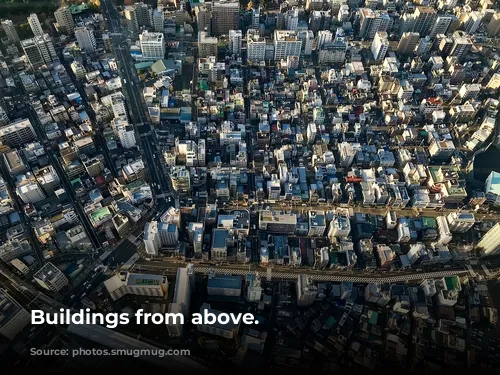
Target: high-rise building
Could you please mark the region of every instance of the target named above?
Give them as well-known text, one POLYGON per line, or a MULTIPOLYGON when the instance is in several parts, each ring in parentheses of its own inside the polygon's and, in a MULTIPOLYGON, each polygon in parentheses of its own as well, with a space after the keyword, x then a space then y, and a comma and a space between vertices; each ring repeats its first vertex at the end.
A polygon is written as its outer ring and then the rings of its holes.
POLYGON ((453 212, 449 214, 448 213, 447 217, 448 226, 452 233, 464 233, 473 227, 475 223, 475 219, 474 214, 467 212, 453 212))
POLYGON ((477 245, 477 247, 483 250, 483 254, 489 256, 497 254, 500 252, 500 224, 498 221, 487 233, 483 235, 483 236, 477 245))
POLYGON ((388 36, 386 32, 377 32, 375 35, 374 39, 371 46, 371 51, 374 57, 374 60, 378 61, 382 61, 384 59, 387 52, 389 48, 388 36))
POLYGON ((212 27, 211 28, 212 8, 212 3, 206 3, 195 8, 195 13, 197 21, 198 31, 204 31, 211 35, 212 27))
POLYGON ((313 304, 316 298, 318 293, 318 289, 313 280, 310 276, 303 274, 299 274, 296 286, 297 292, 296 290, 297 296, 297 305, 300 307, 307 307, 313 304))
POLYGON ((200 58, 211 56, 218 56, 218 41, 217 37, 210 37, 206 31, 200 31, 198 34, 198 53, 200 58))
POLYGON ((452 23, 453 17, 452 15, 439 15, 433 25, 429 34, 430 37, 433 38, 440 34, 446 35, 447 32, 451 23, 452 23))
POLYGON ((0 288, 0 334, 10 340, 14 340, 15 338, 26 326, 30 324, 31 318, 30 313, 25 309, 11 296, 4 290, 0 288))
POLYGON ((74 31, 79 47, 87 53, 91 53, 95 52, 96 48, 96 42, 93 30, 89 28, 84 26, 85 27, 77 27, 74 31))
POLYGON ((116 129, 118 137, 123 148, 127 149, 131 148, 136 147, 136 143, 135 132, 133 126, 129 125, 125 125, 127 126, 120 126, 116 129))
POLYGON ((260 18, 260 7, 259 7, 255 9, 252 9, 252 26, 250 27, 257 29, 259 28, 260 18))
POLYGON ((274 60, 279 60, 287 58, 289 56, 300 56, 301 51, 302 47, 302 41, 298 37, 296 31, 282 30, 275 30, 274 35, 274 60))
POLYGON ((10 121, 8 116, 5 110, 1 105, 0 107, 0 126, 2 126, 8 124, 10 121))
POLYGON ((151 7, 147 4, 142 3, 144 2, 134 3, 135 12, 138 26, 140 27, 144 26, 145 27, 151 27, 152 25, 152 11, 151 7))
POLYGON ((73 17, 70 10, 68 6, 62 6, 55 11, 54 14, 57 24, 59 30, 66 34, 70 34, 74 31, 75 27, 73 17))
POLYGON ((393 21, 391 17, 385 12, 378 11, 374 11, 368 8, 359 8, 359 37, 363 39, 373 39, 377 31, 388 31, 392 27, 393 21))
POLYGON ((43 36, 36 36, 32 38, 21 41, 21 45, 28 61, 32 68, 35 69, 44 65, 48 65, 55 61, 59 60, 58 59, 52 40, 48 34, 44 34, 43 36))
POLYGON ((1 23, 4 30, 9 41, 13 43, 17 43, 21 40, 20 39, 15 28, 15 26, 11 20, 3 20, 1 23))
POLYGON ((221 2, 218 1, 213 3, 212 14, 212 33, 217 36, 222 35, 227 35, 229 32, 229 30, 240 30, 239 24, 240 16, 239 2, 235 1, 221 2))
POLYGON ((260 36, 258 30, 253 29, 249 29, 246 34, 247 52, 247 60, 253 63, 259 63, 265 60, 266 42, 265 38, 260 36))
POLYGON ((242 46, 242 31, 240 30, 230 30, 229 33, 229 49, 232 54, 240 55, 242 46))
POLYGON ((44 32, 38 18, 37 14, 33 13, 27 18, 27 19, 34 36, 41 36, 45 33, 44 32))
POLYGON ((450 56, 456 57, 458 61, 461 61, 468 53, 472 47, 473 43, 471 39, 467 34, 462 31, 455 31, 452 36, 453 44, 450 52, 450 56))
POLYGON ((331 42, 333 38, 333 35, 331 31, 329 30, 320 30, 318 31, 317 40, 317 49, 319 50, 326 44, 331 42))
MULTIPOLYGON (((110 95, 110 105, 115 119, 124 120, 128 119, 127 118, 127 113, 125 103, 125 98, 122 92, 116 92, 110 95)), ((119 125, 121 124, 116 124, 119 125)))
POLYGON ((297 30, 299 17, 299 13, 297 8, 294 8, 287 11, 285 17, 285 26, 287 30, 291 30, 293 31, 297 30))
POLYGON ((176 224, 160 222, 158 225, 158 230, 160 241, 161 246, 165 246, 170 247, 178 245, 178 228, 176 224))
POLYGON ((405 32, 401 37, 401 39, 399 43, 398 42, 397 53, 400 54, 407 55, 411 55, 414 51, 416 48, 420 38, 420 34, 419 33, 411 32, 405 32))
MULTIPOLYGON (((180 313, 184 315, 185 319, 189 315, 190 309, 190 305, 191 293, 193 289, 194 283, 191 279, 190 271, 192 272, 195 270, 191 270, 187 268, 178 268, 177 273, 173 301, 169 304, 168 311, 169 313, 174 314, 180 313)), ((183 333, 183 325, 178 322, 170 322, 167 325, 169 336, 174 337, 181 337, 183 333)))
POLYGON ((488 24, 486 26, 486 31, 490 37, 494 37, 500 34, 500 12, 496 12, 492 17, 488 24))
POLYGON ((136 8, 133 6, 128 5, 124 9, 124 16, 126 24, 128 29, 133 32, 137 32, 139 29, 138 21, 137 19, 136 8))
POLYGON ((413 15, 414 17, 414 22, 413 31, 421 34, 419 35, 428 35, 432 28, 436 22, 437 18, 437 11, 433 7, 425 6, 419 6, 413 15))
POLYGON ((140 46, 143 60, 159 60, 164 58, 165 54, 165 50, 164 35, 163 33, 143 31, 139 36, 140 46))
POLYGON ((161 245, 161 243, 158 231, 158 223, 155 221, 145 223, 144 234, 143 238, 145 246, 146 253, 152 255, 158 255, 158 251, 161 245))
POLYGON ((39 284, 39 285, 48 290, 54 292, 58 292, 69 284, 69 282, 67 278, 61 270, 49 262, 47 263, 35 273, 33 277, 39 284))
POLYGON ((20 119, 7 125, 0 127, 0 139, 2 143, 11 147, 17 147, 23 145, 36 139, 36 134, 32 125, 29 119, 20 119))
POLYGON ((302 42, 302 51, 305 56, 308 56, 312 54, 312 51, 314 43, 315 37, 314 39, 314 34, 312 30, 302 30, 298 31, 297 36, 302 42))
POLYGON ((159 6, 158 8, 153 11, 152 19, 153 23, 154 31, 157 32, 163 32, 164 30, 164 12, 163 7, 159 6))
POLYGON ((476 32, 481 24, 483 18, 483 14, 481 12, 477 11, 473 11, 467 15, 463 23, 463 30, 469 34, 472 34, 476 32))

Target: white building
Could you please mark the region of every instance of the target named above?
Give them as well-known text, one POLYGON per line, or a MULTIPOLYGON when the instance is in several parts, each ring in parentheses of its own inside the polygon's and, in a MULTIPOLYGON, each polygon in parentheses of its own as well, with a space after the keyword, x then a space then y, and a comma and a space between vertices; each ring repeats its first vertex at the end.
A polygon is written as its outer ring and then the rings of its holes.
POLYGON ((426 297, 432 297, 437 293, 436 284, 434 279, 424 279, 420 285, 426 297))
POLYGON ((17 335, 31 322, 31 314, 26 310, 11 296, 3 289, 0 289, 0 334, 10 340, 14 340, 17 335))
POLYGON ((248 276, 247 274, 247 279, 248 285, 246 293, 246 297, 249 302, 257 302, 261 300, 262 292, 261 282, 260 278, 258 274, 256 275, 249 274, 248 276))
POLYGON ((444 216, 439 216, 436 218, 438 229, 439 234, 438 239, 438 243, 442 245, 445 245, 451 242, 452 238, 452 235, 446 219, 444 216))
POLYGON ((54 12, 55 19, 57 23, 58 29, 62 31, 66 34, 70 34, 75 30, 75 25, 69 6, 63 6, 59 8, 54 12))
POLYGON ((29 119, 21 119, 6 125, 0 127, 0 139, 2 143, 9 146, 14 148, 25 144, 35 140, 37 137, 33 127, 29 119))
POLYGON ((305 307, 309 306, 313 304, 316 298, 318 293, 318 289, 314 282, 312 278, 304 274, 299 274, 296 286, 297 292, 297 305, 301 307, 305 307))
POLYGON ((139 42, 142 55, 142 60, 151 60, 153 61, 163 59, 165 56, 165 49, 164 34, 159 32, 153 32, 143 31, 139 36, 139 42))
POLYGON ((299 18, 299 12, 297 8, 293 8, 288 10, 285 15, 285 26, 287 30, 289 30, 293 31, 297 30, 299 18))
POLYGON ((242 31, 240 30, 230 30, 229 33, 229 49, 231 53, 236 55, 240 55, 242 46, 242 31))
POLYGON ((375 35, 374 39, 371 46, 371 51, 374 57, 374 60, 378 61, 382 61, 384 59, 387 52, 389 48, 388 36, 387 32, 377 32, 375 35))
POLYGON ((153 255, 157 255, 159 249, 161 245, 160 238, 158 231, 158 225, 156 221, 146 223, 144 230, 144 239, 145 249, 148 254, 153 255))
POLYGON ((485 186, 485 192, 486 198, 488 203, 491 203, 495 205, 500 205, 500 172, 492 171, 489 175, 486 181, 485 186))
POLYGON ((447 218, 448 225, 452 233, 464 233, 474 226, 475 222, 475 218, 472 213, 464 212, 453 212, 448 214, 446 218, 447 218))
POLYGON ((246 36, 247 50, 247 60, 258 63, 265 60, 266 42, 265 38, 260 36, 258 30, 253 29, 249 29, 246 36))
POLYGON ((31 203, 32 204, 45 200, 46 196, 41 187, 35 180, 31 180, 26 183, 17 187, 16 192, 17 194, 25 204, 31 203))
MULTIPOLYGON (((189 319, 191 293, 194 286, 191 276, 194 276, 194 268, 179 268, 177 271, 173 302, 169 304, 168 313, 175 314, 179 313, 183 314, 185 320, 189 319)), ((167 326, 170 337, 181 337, 183 333, 183 324, 180 324, 178 322, 170 322, 167 326)))
POLYGON ((289 56, 300 56, 301 51, 302 47, 302 41, 298 37, 296 31, 280 30, 275 30, 274 35, 274 60, 278 61, 282 59, 285 59, 289 56))
POLYGON ((27 18, 27 19, 34 36, 41 36, 45 33, 44 32, 38 18, 37 14, 33 13, 27 18))
POLYGON ((15 25, 11 20, 3 20, 2 22, 1 20, 2 27, 5 32, 9 42, 13 43, 17 43, 21 40, 20 39, 16 30, 15 25))
POLYGON ((129 125, 125 125, 127 126, 121 126, 117 127, 116 132, 121 144, 123 148, 127 149, 136 147, 136 143, 135 132, 133 126, 129 125))
POLYGON ((57 61, 58 59, 51 37, 47 34, 43 34, 42 36, 36 36, 32 38, 21 41, 21 46, 26 57, 29 63, 33 69, 39 68, 44 65, 49 65, 53 62, 57 61))
POLYGON ((81 49, 88 53, 93 53, 96 49, 96 41, 94 35, 93 29, 86 27, 77 27, 74 31, 76 39, 78 44, 81 49))
POLYGON ((198 52, 200 58, 204 58, 210 56, 218 56, 218 37, 210 37, 206 31, 199 31, 198 34, 198 52))
POLYGON ((156 297, 164 297, 168 292, 168 281, 165 275, 144 274, 125 272, 121 272, 116 274, 104 282, 104 284, 112 300, 115 301, 127 294, 156 297))
POLYGON ((336 215, 330 223, 329 228, 328 236, 332 242, 336 237, 345 237, 349 236, 351 229, 349 216, 345 215, 336 215))
POLYGON ((318 236, 323 236, 325 232, 326 228, 326 216, 324 211, 309 211, 309 230, 308 235, 309 237, 318 236))
POLYGON ((483 236, 477 245, 478 248, 482 249, 484 255, 494 255, 500 253, 500 222, 497 222, 487 233, 483 235, 483 236))
POLYGON ((64 273, 51 263, 47 263, 35 273, 33 277, 39 284, 39 285, 48 290, 57 293, 69 284, 68 280, 64 273))

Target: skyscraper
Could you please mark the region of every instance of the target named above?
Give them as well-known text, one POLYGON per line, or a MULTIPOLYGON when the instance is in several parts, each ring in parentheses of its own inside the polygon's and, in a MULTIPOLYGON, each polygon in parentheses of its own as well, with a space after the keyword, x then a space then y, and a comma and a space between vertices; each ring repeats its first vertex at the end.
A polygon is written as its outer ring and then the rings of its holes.
POLYGON ((240 30, 239 23, 239 2, 235 1, 230 2, 216 2, 213 4, 212 15, 212 33, 217 36, 222 35, 227 35, 229 32, 229 30, 240 30))
POLYGON ((74 31, 75 27, 74 21, 72 15, 68 6, 62 6, 55 11, 54 14, 58 27, 58 29, 62 31, 63 33, 70 34, 74 31))
POLYGON ((473 44, 472 41, 468 35, 462 31, 455 31, 452 36, 453 44, 450 52, 450 56, 455 56, 459 62, 465 57, 470 50, 473 44))
POLYGON ((75 36, 77 40, 79 47, 86 52, 89 53, 95 52, 96 48, 96 42, 93 30, 89 28, 85 27, 76 27, 74 33, 75 31, 75 36))
POLYGON ((41 25, 38 19, 38 18, 37 14, 33 13, 27 18, 27 19, 34 36, 42 36, 44 33, 41 25))
POLYGON ((373 41, 371 48, 372 53, 376 61, 380 61, 384 59, 387 52, 389 48, 388 36, 386 32, 377 32, 373 41))
POLYGON ((15 28, 15 26, 11 20, 3 20, 1 23, 4 30, 9 41, 13 43, 17 43, 21 40, 20 39, 15 28))
POLYGON ((21 45, 28 61, 32 68, 36 68, 44 65, 49 64, 57 60, 57 55, 55 50, 51 39, 48 34, 44 34, 41 36, 35 36, 34 38, 28 39, 21 41, 21 45))
POLYGON ((430 31, 429 35, 432 39, 433 38, 437 35, 442 34, 446 35, 446 34, 453 19, 453 15, 439 15, 436 20, 430 31))
POLYGON ((419 6, 416 10, 414 14, 413 14, 415 22, 413 27, 413 31, 421 34, 419 35, 428 35, 431 30, 437 19, 437 13, 435 9, 431 7, 425 6, 419 6))
POLYGON ((280 60, 285 58, 289 56, 300 56, 302 45, 302 41, 298 37, 296 31, 280 30, 275 30, 274 35, 274 43, 275 49, 274 60, 280 60))
POLYGON ((234 54, 239 55, 241 51, 242 45, 242 31, 240 30, 230 30, 229 33, 229 49, 233 55, 234 54))
POLYGON ((398 54, 402 54, 409 55, 413 53, 419 41, 420 35, 419 33, 413 32, 405 32, 402 36, 399 43, 397 48, 397 52, 398 54))

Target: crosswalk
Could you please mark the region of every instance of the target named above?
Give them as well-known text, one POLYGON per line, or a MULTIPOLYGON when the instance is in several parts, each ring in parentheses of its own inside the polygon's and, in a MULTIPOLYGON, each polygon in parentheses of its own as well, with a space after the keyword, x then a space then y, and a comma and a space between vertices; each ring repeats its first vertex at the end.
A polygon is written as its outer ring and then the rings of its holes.
MULTIPOLYGON (((439 278, 467 273, 465 270, 456 270, 454 271, 445 271, 422 273, 384 277, 380 277, 376 278, 372 277, 364 277, 344 275, 314 274, 308 274, 314 281, 337 282, 348 281, 358 283, 368 283, 372 282, 377 283, 390 283, 412 281, 419 281, 424 279, 439 278)), ((249 270, 217 268, 213 268, 216 274, 237 275, 241 275, 243 276, 249 273, 249 270)), ((299 272, 292 273, 290 272, 278 272, 272 271, 272 279, 279 279, 296 280, 298 276, 299 272)), ((208 273, 211 267, 195 267, 195 271, 201 273, 208 273)))

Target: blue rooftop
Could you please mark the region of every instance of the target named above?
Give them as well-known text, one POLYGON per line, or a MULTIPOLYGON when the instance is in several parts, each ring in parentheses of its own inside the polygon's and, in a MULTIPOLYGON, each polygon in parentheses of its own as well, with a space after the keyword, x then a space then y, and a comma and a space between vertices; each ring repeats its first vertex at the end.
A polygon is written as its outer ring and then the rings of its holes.
POLYGON ((219 275, 212 278, 209 278, 208 283, 208 287, 211 288, 237 289, 241 289, 241 283, 242 279, 241 276, 240 276, 219 275))

